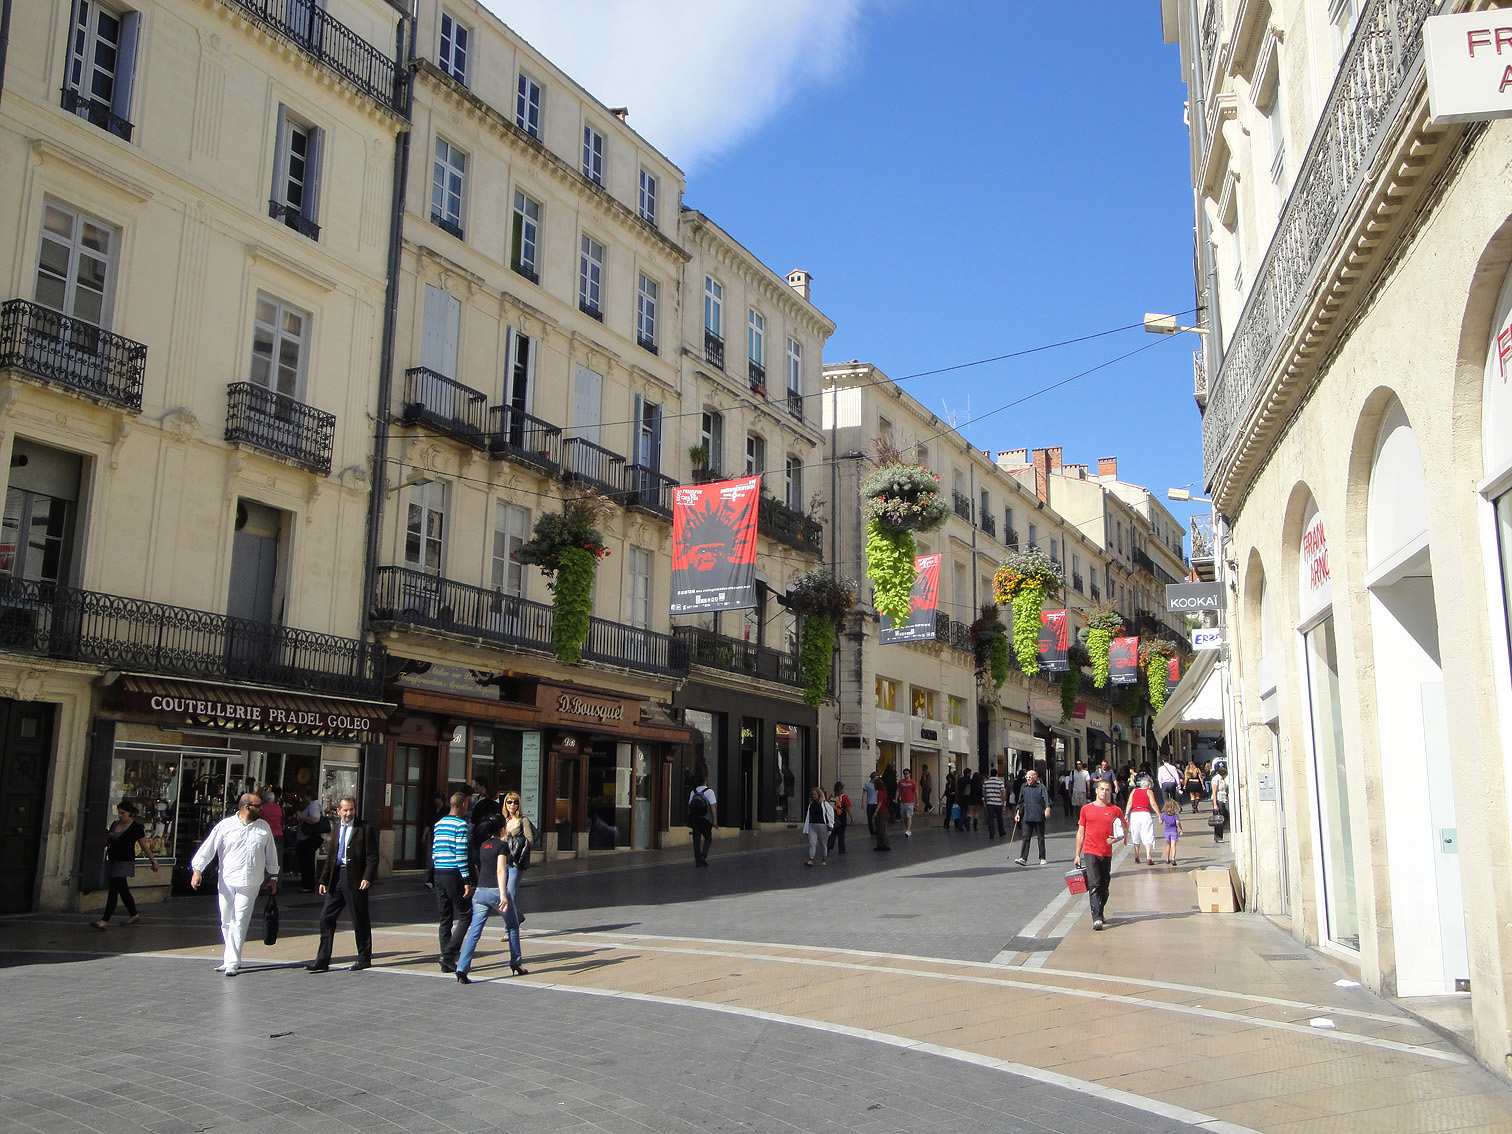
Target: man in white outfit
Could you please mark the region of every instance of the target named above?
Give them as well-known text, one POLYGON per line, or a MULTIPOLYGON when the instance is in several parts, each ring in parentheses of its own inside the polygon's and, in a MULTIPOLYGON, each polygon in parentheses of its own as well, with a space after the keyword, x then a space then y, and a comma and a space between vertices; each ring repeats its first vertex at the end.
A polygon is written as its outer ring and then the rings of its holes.
POLYGON ((192 857, 191 888, 199 889, 204 871, 219 855, 218 893, 224 947, 223 964, 215 970, 233 977, 238 971, 255 899, 266 878, 271 893, 276 893, 279 870, 277 847, 269 825, 258 817, 262 804, 259 796, 250 793, 240 796, 238 812, 217 823, 192 857))

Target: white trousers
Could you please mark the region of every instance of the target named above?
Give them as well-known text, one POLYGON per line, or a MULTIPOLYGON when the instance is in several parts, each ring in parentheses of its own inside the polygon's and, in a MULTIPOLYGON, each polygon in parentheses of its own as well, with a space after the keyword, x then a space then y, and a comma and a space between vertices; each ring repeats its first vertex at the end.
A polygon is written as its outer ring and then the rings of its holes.
POLYGON ((242 887, 232 887, 220 882, 218 890, 221 926, 224 945, 223 966, 235 968, 240 967, 243 948, 260 886, 242 887))
POLYGON ((1152 814, 1148 812, 1134 812, 1130 817, 1130 837, 1135 846, 1144 846, 1148 848, 1153 848, 1154 842, 1154 819, 1152 814))

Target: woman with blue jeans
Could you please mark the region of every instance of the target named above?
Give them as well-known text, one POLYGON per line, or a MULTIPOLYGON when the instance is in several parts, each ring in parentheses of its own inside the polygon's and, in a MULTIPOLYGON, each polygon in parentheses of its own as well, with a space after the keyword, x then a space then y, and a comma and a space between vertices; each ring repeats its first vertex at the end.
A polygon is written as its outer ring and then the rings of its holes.
POLYGON ((519 937, 517 912, 510 893, 515 869, 511 866, 508 844, 504 834, 506 820, 503 816, 492 816, 484 824, 484 840, 478 851, 479 861, 478 886, 473 895, 472 920, 457 961, 456 976, 458 983, 471 984, 468 974, 473 956, 482 935, 484 924, 492 913, 504 919, 510 951, 510 967, 515 975, 525 975, 519 937), (482 885, 487 880, 491 880, 493 885, 482 885))
POLYGON ((526 916, 520 911, 517 900, 517 888, 520 874, 528 863, 529 848, 535 837, 533 826, 523 814, 521 797, 516 792, 508 792, 502 799, 504 823, 503 833, 508 853, 508 863, 505 889, 509 906, 515 910, 517 925, 522 924, 526 916))

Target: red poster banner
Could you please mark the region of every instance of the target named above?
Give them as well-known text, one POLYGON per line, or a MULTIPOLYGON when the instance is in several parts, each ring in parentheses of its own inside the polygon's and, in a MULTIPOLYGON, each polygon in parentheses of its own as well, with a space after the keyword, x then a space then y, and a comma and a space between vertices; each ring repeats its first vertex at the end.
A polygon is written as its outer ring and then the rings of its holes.
POLYGON ((673 492, 672 615, 691 614, 709 611, 755 608, 755 573, 760 477, 751 477, 696 486, 676 487, 673 492))
POLYGON ((1114 685, 1129 685, 1136 684, 1138 679, 1138 668, 1139 638, 1134 636, 1116 638, 1110 643, 1109 658, 1110 683, 1114 685))
POLYGON ((1167 661, 1167 693, 1168 697, 1175 692, 1180 680, 1180 659, 1173 657, 1167 661))
POLYGON ((1038 659, 1041 670, 1052 673, 1066 672, 1069 668, 1068 652, 1070 624, 1067 610, 1041 612, 1040 618, 1041 624, 1038 641, 1038 659))
POLYGON ((936 636, 940 564, 942 558, 940 554, 916 556, 915 563, 917 575, 910 597, 910 616, 908 622, 896 628, 887 616, 883 616, 879 640, 884 644, 909 641, 934 640, 936 636))

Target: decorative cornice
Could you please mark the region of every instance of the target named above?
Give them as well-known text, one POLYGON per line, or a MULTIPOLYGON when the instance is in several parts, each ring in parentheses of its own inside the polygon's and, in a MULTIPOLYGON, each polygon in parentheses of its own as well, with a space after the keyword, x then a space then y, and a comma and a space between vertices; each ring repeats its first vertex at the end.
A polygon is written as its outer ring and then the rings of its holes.
POLYGON ((108 167, 63 144, 52 138, 33 138, 30 142, 31 149, 40 161, 53 160, 69 166, 109 186, 141 203, 151 200, 155 194, 147 185, 116 170, 108 167))

